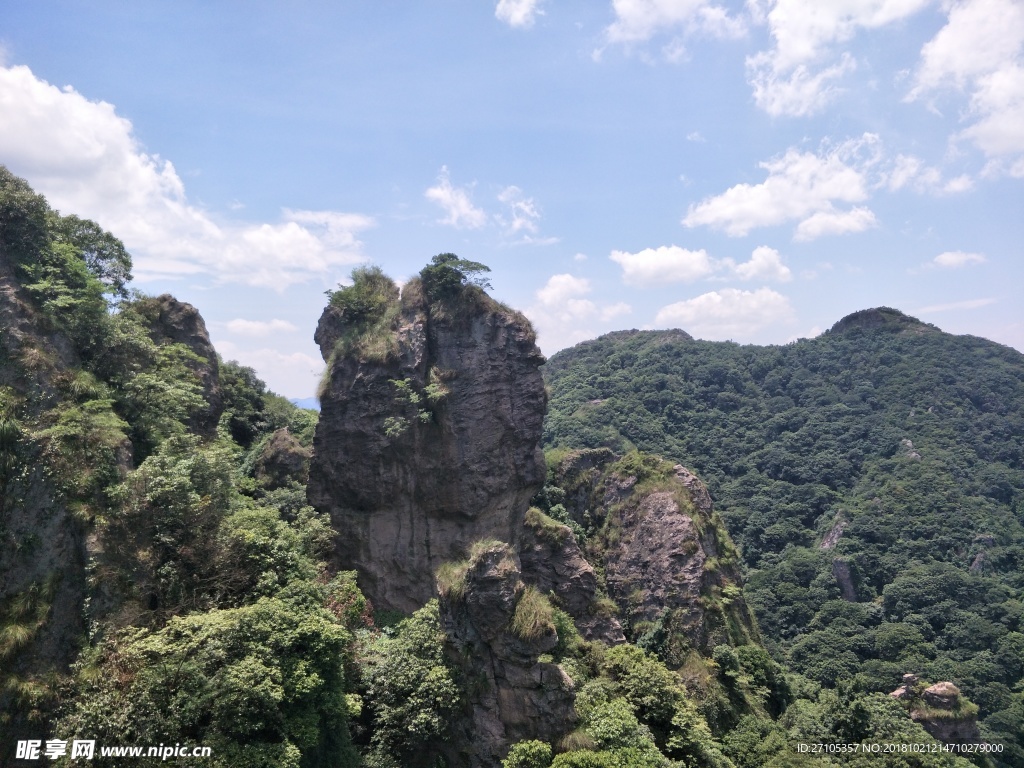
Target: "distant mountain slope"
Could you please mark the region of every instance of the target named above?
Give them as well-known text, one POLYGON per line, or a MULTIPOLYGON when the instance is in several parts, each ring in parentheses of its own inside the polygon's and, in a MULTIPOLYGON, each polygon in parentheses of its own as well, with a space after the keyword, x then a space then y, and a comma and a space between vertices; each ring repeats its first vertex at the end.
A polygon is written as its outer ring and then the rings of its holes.
POLYGON ((904 671, 955 681, 981 706, 984 728, 1019 739, 1024 706, 1019 691, 1024 670, 1023 595, 1024 573, 1024 354, 981 338, 950 335, 890 308, 879 308, 848 315, 820 337, 783 346, 760 347, 694 340, 680 331, 618 332, 556 354, 544 368, 552 396, 544 437, 546 448, 638 447, 680 461, 701 474, 742 553, 748 576, 746 593, 764 632, 783 648, 795 668, 829 686, 846 679, 873 690, 893 690, 904 671))

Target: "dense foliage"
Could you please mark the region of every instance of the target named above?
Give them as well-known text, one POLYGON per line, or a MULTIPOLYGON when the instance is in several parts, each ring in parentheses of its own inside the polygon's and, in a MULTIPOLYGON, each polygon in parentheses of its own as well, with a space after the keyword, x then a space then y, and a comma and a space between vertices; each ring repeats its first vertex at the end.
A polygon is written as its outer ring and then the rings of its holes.
POLYGON ((1011 721, 1022 706, 1022 589, 1024 585, 1024 358, 1013 350, 978 338, 950 336, 890 309, 861 314, 883 322, 845 322, 823 336, 776 348, 696 341, 679 332, 620 332, 557 354, 545 368, 552 395, 544 440, 549 448, 613 447, 649 449, 695 469, 707 483, 746 564, 746 599, 755 609, 762 629, 795 670, 829 687, 847 684, 862 692, 894 690, 905 671, 955 682, 980 706, 984 736, 1002 741, 1018 760, 1024 760, 1024 731, 1011 721))

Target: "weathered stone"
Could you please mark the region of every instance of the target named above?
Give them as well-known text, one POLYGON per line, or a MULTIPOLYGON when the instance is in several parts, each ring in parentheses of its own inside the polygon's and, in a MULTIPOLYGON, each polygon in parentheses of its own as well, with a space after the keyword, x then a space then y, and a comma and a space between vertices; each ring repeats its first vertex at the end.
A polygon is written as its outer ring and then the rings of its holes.
POLYGON ((286 486, 293 481, 304 485, 307 479, 312 452, 300 444, 287 428, 282 428, 273 433, 262 449, 254 464, 254 475, 267 491, 286 486))
POLYGON ((331 308, 324 312, 316 337, 329 364, 329 380, 322 394, 308 492, 311 505, 329 514, 336 532, 335 565, 360 571, 360 586, 378 608, 412 611, 434 596, 433 573, 442 563, 462 558, 471 542, 487 538, 516 543, 530 499, 543 485, 545 469, 539 446, 546 396, 539 368, 543 361, 528 320, 475 290, 476 302, 459 312, 435 312, 406 285, 400 317, 393 331, 394 350, 379 360, 356 354, 334 355, 334 344, 344 333, 344 317, 331 308), (421 397, 429 381, 440 381, 449 392, 440 401, 412 406, 395 385, 399 380, 421 397), (405 420, 402 434, 387 435, 388 419, 405 420))
POLYGON ((841 558, 835 558, 832 563, 832 573, 839 587, 840 593, 840 597, 847 602, 856 602, 857 596, 850 564, 848 560, 841 558))
POLYGON ((950 710, 954 709, 960 696, 960 692, 957 686, 947 681, 941 681, 925 689, 922 694, 922 697, 927 704, 934 707, 942 709, 950 710))
POLYGON ((727 555, 713 519, 713 503, 705 484, 681 464, 653 485, 649 479, 641 485, 637 476, 616 471, 615 456, 606 450, 599 456, 595 451, 581 467, 582 456, 569 454, 556 470, 556 483, 565 488, 567 513, 580 525, 607 532, 608 540, 602 552, 607 593, 617 605, 627 636, 635 641, 650 630, 663 635, 666 643, 659 650, 670 664, 682 664, 688 647, 708 651, 718 642, 746 642, 758 635, 752 618, 739 590, 742 581, 733 555, 727 555))
POLYGON ((538 661, 540 655, 553 649, 558 641, 553 625, 534 637, 523 638, 516 635, 511 626, 518 602, 524 593, 519 559, 508 545, 496 542, 473 555, 457 595, 440 590, 439 613, 448 640, 450 656, 475 683, 470 690, 464 727, 453 747, 472 768, 491 768, 500 764, 510 745, 520 740, 535 739, 552 742, 570 732, 576 723, 573 683, 557 664, 538 661))
POLYGON ((532 510, 527 516, 519 548, 524 580, 545 594, 554 594, 559 607, 571 615, 582 636, 588 640, 599 640, 611 645, 625 642, 625 636, 618 621, 597 599, 598 581, 593 568, 585 559, 570 528, 540 515, 538 511, 532 510))

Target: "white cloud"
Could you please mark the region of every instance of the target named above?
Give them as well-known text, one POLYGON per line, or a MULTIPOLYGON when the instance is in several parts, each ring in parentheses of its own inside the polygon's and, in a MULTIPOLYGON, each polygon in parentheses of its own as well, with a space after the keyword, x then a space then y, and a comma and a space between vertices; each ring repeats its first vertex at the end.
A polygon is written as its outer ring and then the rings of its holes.
POLYGON ((873 224, 874 216, 867 208, 858 207, 844 211, 836 208, 835 203, 859 203, 868 198, 867 168, 876 162, 876 157, 858 158, 864 149, 872 153, 878 137, 866 133, 862 138, 846 142, 820 155, 791 148, 781 157, 759 164, 769 172, 766 181, 755 185, 744 183, 733 186, 720 195, 707 198, 697 205, 691 205, 682 223, 689 228, 704 225, 723 230, 730 236, 744 236, 757 227, 772 226, 795 220, 800 222, 796 233, 797 239, 810 239, 822 234, 859 231, 873 224))
POLYGON ((923 161, 915 156, 900 154, 892 161, 890 170, 883 174, 882 185, 894 192, 909 186, 918 192, 938 195, 962 193, 973 189, 974 183, 970 176, 964 174, 951 179, 943 180, 941 171, 934 167, 925 165, 923 161))
POLYGON ((999 159, 1009 159, 1008 173, 1023 176, 1024 150, 1024 6, 1016 0, 962 0, 951 5, 947 23, 923 48, 913 87, 906 97, 910 101, 920 99, 951 88, 971 93, 966 118, 975 121, 958 135, 970 140, 999 166, 999 159))
POLYGON ((973 180, 967 175, 961 175, 945 182, 942 187, 942 192, 949 194, 955 194, 971 190, 974 186, 973 180))
POLYGON ((536 234, 541 215, 535 200, 531 197, 526 197, 521 189, 515 186, 507 186, 498 196, 499 201, 509 207, 509 219, 502 219, 507 235, 524 234, 536 234))
POLYGON ((1024 65, 1016 64, 990 74, 980 79, 971 100, 971 114, 978 116, 977 122, 962 131, 961 135, 971 140, 989 157, 1024 154, 1024 65))
POLYGON ((768 288, 750 291, 728 288, 665 306, 656 314, 655 323, 661 326, 677 326, 698 337, 710 340, 720 340, 746 338, 773 325, 792 322, 794 318, 794 312, 788 298, 768 288))
POLYGON ((585 297, 593 291, 589 279, 566 274, 558 274, 550 277, 545 284, 535 294, 536 302, 524 311, 537 328, 540 346, 548 355, 558 350, 595 336, 597 325, 632 312, 632 308, 626 302, 618 302, 608 305, 601 305, 585 297))
POLYGON ((779 252, 767 246, 758 246, 752 253, 750 261, 733 266, 733 272, 743 280, 771 280, 781 282, 789 282, 792 278, 791 270, 783 264, 779 252))
POLYGON ((969 265, 986 263, 987 259, 983 254, 959 251, 948 251, 940 254, 934 258, 932 263, 937 267, 946 268, 960 268, 969 265))
POLYGON ((326 366, 320 357, 298 351, 287 353, 268 347, 251 348, 226 340, 218 339, 216 345, 218 351, 225 360, 235 360, 258 371, 261 379, 265 381, 271 391, 294 397, 312 397, 315 384, 326 366))
POLYGON ((447 167, 443 166, 439 175, 437 185, 426 190, 424 196, 441 207, 446 215, 439 223, 447 224, 459 229, 472 229, 479 228, 485 225, 488 218, 486 213, 473 205, 466 187, 453 187, 447 167))
POLYGON ((673 245, 659 247, 654 249, 648 248, 635 253, 613 250, 609 258, 622 266, 624 281, 629 285, 655 285, 672 282, 691 282, 711 273, 715 267, 704 249, 693 251, 673 245))
POLYGON ((217 279, 281 289, 325 274, 331 269, 363 260, 357 234, 375 223, 367 215, 330 212, 285 212, 285 222, 272 224, 217 219, 188 200, 184 184, 171 162, 144 151, 135 135, 130 121, 118 115, 112 104, 89 100, 70 87, 58 88, 36 77, 27 66, 0 67, 0 156, 13 172, 25 177, 58 210, 92 219, 124 241, 134 258, 134 271, 138 280, 208 274, 217 279))
POLYGON ((842 90, 833 84, 844 75, 856 69, 856 61, 851 57, 845 54, 838 63, 815 72, 802 63, 789 70, 780 70, 769 55, 763 53, 747 59, 748 81, 753 88, 755 103, 771 116, 789 116, 800 117, 812 115, 821 111, 842 90))
POLYGON ((229 320, 225 325, 231 333, 244 336, 260 337, 269 335, 278 332, 293 332, 298 330, 297 326, 290 322, 278 319, 274 319, 267 321, 259 321, 240 319, 229 320))
POLYGON ((749 0, 748 4, 755 22, 768 24, 774 47, 747 58, 748 75, 758 106, 773 115, 803 116, 820 111, 839 90, 833 83, 856 68, 856 62, 847 51, 840 52, 836 61, 835 46, 849 41, 861 30, 879 28, 908 17, 930 4, 933 0, 834 0, 830 2, 808 2, 804 0, 749 0))
MULTIPOLYGON (((590 281, 585 278, 579 278, 569 274, 559 274, 551 277, 543 287, 537 291, 536 296, 543 306, 553 308, 566 305, 576 297, 588 294, 591 290, 590 281)), ((583 309, 583 305, 579 304, 577 309, 583 309)))
MULTIPOLYGON (((729 14, 726 8, 705 0, 613 0, 613 8, 617 19, 605 30, 608 40, 613 43, 637 43, 649 40, 657 35, 667 33, 693 34, 702 33, 721 38, 736 38, 745 34, 746 26, 743 20, 729 14)), ((667 46, 667 53, 678 58, 681 47, 681 40, 667 46)))
POLYGON ((606 321, 631 313, 633 308, 627 302, 619 302, 600 308, 600 315, 601 319, 606 321))
POLYGON ((820 211, 801 221, 796 230, 794 239, 798 241, 810 241, 824 235, 837 235, 861 232, 876 225, 877 221, 873 212, 865 207, 859 206, 847 211, 820 211))
POLYGON ((499 0, 496 7, 495 17, 513 27, 522 28, 528 28, 533 25, 537 16, 543 14, 539 7, 541 3, 540 0, 499 0))
POLYGON ((907 98, 914 99, 934 90, 950 87, 964 88, 970 86, 973 80, 1001 70, 1018 57, 1024 44, 1024 6, 1014 0, 962 0, 951 5, 947 24, 921 49, 921 61, 915 76, 915 84, 907 98))

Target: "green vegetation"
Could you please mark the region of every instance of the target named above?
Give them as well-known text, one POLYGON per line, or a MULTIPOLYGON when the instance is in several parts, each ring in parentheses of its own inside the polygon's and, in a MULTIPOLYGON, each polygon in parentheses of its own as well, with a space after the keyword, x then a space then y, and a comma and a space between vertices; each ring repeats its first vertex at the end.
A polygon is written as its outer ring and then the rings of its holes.
POLYGON ((328 292, 330 306, 338 310, 344 323, 344 331, 337 341, 331 360, 351 354, 360 355, 367 359, 382 361, 397 353, 397 343, 392 332, 400 314, 401 308, 399 287, 378 266, 359 267, 352 271, 352 284, 328 292))
POLYGON ((527 586, 522 593, 517 601, 510 628, 515 635, 525 640, 534 640, 555 632, 554 615, 553 607, 547 597, 531 586, 527 586))
POLYGON ((462 259, 451 253, 442 253, 433 257, 431 263, 419 272, 424 293, 431 302, 451 300, 460 295, 464 287, 468 285, 483 289, 490 289, 490 283, 483 274, 491 271, 488 267, 478 262, 462 259))
POLYGON ((1004 744, 1007 764, 1024 761, 1024 731, 1011 720, 1020 711, 1024 669, 1020 660, 1024 559, 1024 361, 1016 351, 977 338, 949 336, 892 310, 861 313, 820 337, 780 347, 755 347, 695 341, 678 332, 625 332, 612 334, 555 355, 545 367, 552 398, 544 438, 555 464, 571 449, 649 450, 688 466, 705 480, 745 565, 745 594, 774 655, 804 675, 831 688, 886 693, 894 689, 905 671, 954 682, 979 706, 983 738, 1004 744))
POLYGON ((436 600, 432 601, 413 615, 365 646, 364 674, 366 681, 367 704, 372 718, 370 765, 415 768, 433 766, 439 744, 448 739, 455 724, 453 717, 460 705, 461 693, 453 672, 444 658, 443 647, 444 635, 440 627, 436 600))

